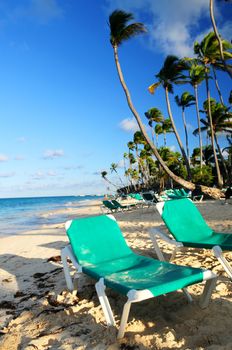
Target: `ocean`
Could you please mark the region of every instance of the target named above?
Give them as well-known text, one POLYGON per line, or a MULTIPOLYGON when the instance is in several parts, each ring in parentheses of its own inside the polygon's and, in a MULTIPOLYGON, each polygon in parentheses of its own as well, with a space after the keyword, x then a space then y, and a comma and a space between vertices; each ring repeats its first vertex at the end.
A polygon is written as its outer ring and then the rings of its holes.
POLYGON ((4 236, 14 234, 19 234, 27 230, 33 230, 44 224, 55 223, 60 223, 64 222, 68 219, 67 215, 57 213, 57 215, 46 216, 45 213, 55 210, 63 209, 68 207, 77 208, 86 203, 82 201, 87 201, 102 198, 99 196, 94 196, 89 195, 85 196, 63 196, 51 197, 5 198, 7 199, 0 198, 0 236, 4 236))

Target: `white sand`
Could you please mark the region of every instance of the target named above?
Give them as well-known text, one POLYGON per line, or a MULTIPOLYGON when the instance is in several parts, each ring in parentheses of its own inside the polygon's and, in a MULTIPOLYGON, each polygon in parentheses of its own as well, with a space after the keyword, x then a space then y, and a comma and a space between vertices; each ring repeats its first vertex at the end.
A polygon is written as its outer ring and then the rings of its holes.
MULTIPOLYGON (((191 249, 184 253, 179 253, 175 262, 192 266, 210 268, 219 275, 216 289, 213 294, 212 301, 207 309, 201 310, 198 305, 199 298, 203 285, 193 286, 189 288, 194 300, 192 304, 188 304, 182 292, 177 292, 149 300, 133 305, 131 311, 125 337, 120 341, 116 340, 116 328, 106 328, 102 311, 98 301, 94 287, 94 281, 83 275, 79 281, 77 295, 67 292, 61 264, 59 260, 55 262, 48 259, 60 256, 60 250, 68 241, 65 233, 63 224, 43 225, 39 230, 0 238, 0 350, 18 350, 47 349, 60 350, 83 349, 109 350, 156 349, 206 349, 213 350, 220 349, 232 350, 231 324, 232 320, 232 285, 221 266, 209 251, 191 249)), ((114 214, 128 243, 137 253, 155 257, 148 233, 149 227, 162 225, 162 221, 154 208, 136 209, 130 212, 114 214)), ((232 205, 222 205, 220 201, 209 201, 198 204, 198 207, 207 221, 215 230, 223 232, 232 232, 232 205)), ((100 202, 91 201, 87 207, 76 208, 68 208, 62 212, 72 217, 100 214, 100 202)), ((107 291, 118 326, 125 298, 112 291, 107 291)), ((164 244, 164 252, 168 255, 172 251, 164 244)), ((232 253, 226 253, 227 258, 232 262, 232 253)), ((58 211, 45 214, 54 215, 58 211)))

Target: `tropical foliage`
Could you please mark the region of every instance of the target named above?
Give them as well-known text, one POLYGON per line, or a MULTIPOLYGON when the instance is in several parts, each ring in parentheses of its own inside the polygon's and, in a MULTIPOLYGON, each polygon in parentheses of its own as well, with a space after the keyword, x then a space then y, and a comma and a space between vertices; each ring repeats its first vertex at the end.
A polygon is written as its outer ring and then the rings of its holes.
MULTIPOLYGON (((118 47, 125 41, 147 31, 144 25, 139 22, 133 22, 133 15, 117 9, 109 16, 110 36, 110 41, 113 47, 115 62, 119 78, 127 100, 128 105, 139 126, 140 130, 133 135, 133 139, 127 143, 128 153, 123 154, 123 171, 117 168, 117 163, 111 163, 111 172, 118 176, 117 186, 125 188, 129 191, 132 185, 136 189, 143 187, 159 188, 160 189, 177 184, 191 190, 201 186, 202 191, 216 198, 221 194, 217 187, 231 185, 232 125, 232 119, 231 106, 227 106, 227 102, 231 104, 232 99, 230 90, 227 96, 222 96, 219 81, 220 76, 231 71, 232 45, 214 31, 207 34, 201 42, 195 42, 193 46, 193 53, 197 56, 180 58, 173 56, 167 56, 159 72, 155 74, 156 81, 147 88, 153 95, 160 86, 164 89, 168 118, 155 106, 149 107, 144 114, 146 118, 142 119, 135 108, 128 88, 125 82, 118 56, 118 47), (182 113, 173 115, 172 108, 172 95, 176 87, 184 86, 184 91, 179 95, 175 95, 175 100, 182 113), (175 151, 168 146, 167 135, 170 131, 175 135, 180 152, 175 151), (185 112, 187 108, 192 111, 191 115, 195 113, 198 128, 190 134, 187 126, 193 122, 189 117, 190 113, 185 112), (177 121, 181 120, 180 114, 182 118, 185 140, 184 144, 176 126, 177 121), (195 136, 199 136, 199 147, 191 149, 195 136), (124 176, 125 181, 119 176, 118 169, 124 176), (188 86, 193 88, 192 92, 185 90, 188 86), (213 83, 215 83, 216 89, 212 90, 213 83), (217 70, 221 70, 218 78, 217 70), (216 91, 216 96, 211 97, 216 91), (204 119, 199 114, 203 113, 204 119), (205 186, 215 186, 213 188, 205 186)), ((103 179, 109 181, 106 170, 102 175, 103 179)))

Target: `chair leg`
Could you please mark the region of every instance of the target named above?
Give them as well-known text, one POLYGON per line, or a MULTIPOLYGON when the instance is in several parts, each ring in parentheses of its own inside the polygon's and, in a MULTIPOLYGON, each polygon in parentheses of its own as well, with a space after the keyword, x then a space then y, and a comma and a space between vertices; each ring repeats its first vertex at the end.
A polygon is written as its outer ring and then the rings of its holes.
POLYGON ((124 305, 119 329, 117 337, 118 339, 123 338, 125 331, 126 326, 129 314, 131 305, 131 301, 128 300, 124 305))
POLYGON ((214 246, 212 249, 215 256, 221 264, 232 281, 232 268, 227 260, 223 255, 223 253, 220 247, 218 246, 214 246))
POLYGON ((214 276, 207 280, 205 284, 205 285, 201 298, 200 303, 199 303, 201 308, 206 308, 208 305, 209 304, 212 293, 215 288, 217 280, 217 276, 215 274, 214 276))
POLYGON ((108 326, 114 326, 115 324, 115 322, 111 307, 108 299, 105 293, 105 289, 104 280, 102 277, 95 285, 95 286, 100 303, 102 307, 106 322, 108 326))
POLYGON ((61 250, 61 259, 62 261, 64 274, 67 286, 67 288, 71 291, 75 290, 74 289, 74 287, 72 279, 70 274, 70 270, 67 261, 68 256, 69 258, 69 253, 67 247, 66 247, 61 250))
POLYGON ((160 261, 166 261, 162 252, 159 246, 155 235, 154 234, 150 234, 150 237, 153 243, 154 248, 157 256, 160 261))
POLYGON ((193 301, 192 297, 188 291, 187 288, 183 288, 182 290, 186 297, 189 303, 191 303, 193 301))

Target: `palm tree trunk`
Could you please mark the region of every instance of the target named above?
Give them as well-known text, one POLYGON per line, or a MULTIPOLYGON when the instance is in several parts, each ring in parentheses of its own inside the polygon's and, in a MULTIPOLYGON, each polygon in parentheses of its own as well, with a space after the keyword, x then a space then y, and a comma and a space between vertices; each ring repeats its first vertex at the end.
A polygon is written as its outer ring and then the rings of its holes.
POLYGON ((158 133, 156 133, 156 146, 158 149, 158 133))
POLYGON ((164 133, 164 147, 166 147, 166 132, 164 130, 163 135, 164 133))
POLYGON ((189 163, 190 165, 190 156, 189 151, 188 136, 186 121, 185 116, 184 106, 182 109, 182 116, 184 128, 185 134, 186 143, 186 147, 187 155, 189 163))
POLYGON ((225 177, 226 175, 226 179, 228 182, 228 172, 225 162, 225 160, 221 151, 220 145, 219 145, 216 133, 214 135, 216 145, 217 145, 218 152, 219 152, 222 164, 224 171, 225 177))
POLYGON ((191 179, 191 173, 189 161, 185 151, 179 135, 174 122, 173 116, 171 110, 169 98, 168 92, 168 88, 166 86, 165 88, 165 93, 167 106, 169 117, 171 121, 173 130, 174 132, 178 143, 183 157, 185 162, 188 176, 188 179, 191 179))
POLYGON ((200 123, 200 115, 199 110, 198 93, 198 89, 197 85, 198 84, 194 85, 195 98, 196 102, 196 110, 198 126, 199 140, 200 156, 200 169, 202 169, 203 159, 203 154, 202 137, 200 123))
MULTIPOLYGON (((145 128, 139 115, 135 109, 135 108, 132 102, 129 91, 125 83, 122 72, 120 64, 118 58, 117 46, 115 45, 113 46, 114 52, 114 56, 117 70, 122 87, 126 96, 127 101, 128 105, 136 120, 144 137, 151 148, 156 158, 163 169, 173 180, 182 186, 188 189, 193 191, 196 187, 193 183, 185 180, 179 177, 172 172, 168 167, 159 154, 157 149, 149 138, 145 128)), ((201 186, 202 193, 206 193, 210 195, 211 197, 216 198, 220 198, 221 194, 221 191, 217 189, 213 188, 209 188, 205 186, 201 186)))
POLYGON ((208 81, 208 77, 207 68, 205 64, 205 73, 206 89, 207 93, 208 109, 208 115, 210 127, 211 141, 212 148, 214 156, 215 161, 215 165, 217 174, 218 186, 220 188, 222 188, 223 184, 223 180, 222 179, 220 170, 218 160, 214 143, 214 132, 212 120, 211 109, 210 98, 210 94, 208 81))
POLYGON ((224 104, 223 99, 219 86, 217 78, 216 73, 215 67, 214 66, 212 67, 214 79, 216 88, 218 92, 219 97, 222 104, 223 106, 224 104))
POLYGON ((214 32, 216 37, 218 41, 220 53, 221 59, 224 66, 225 70, 229 75, 232 79, 232 73, 227 66, 225 61, 223 51, 223 47, 221 39, 219 34, 217 28, 214 16, 214 4, 213 0, 210 0, 209 5, 210 12, 210 16, 214 32))

